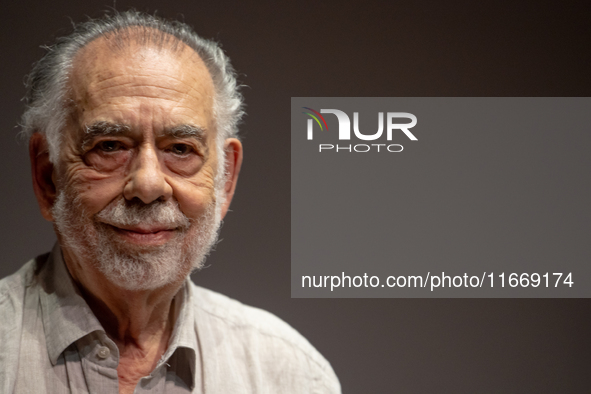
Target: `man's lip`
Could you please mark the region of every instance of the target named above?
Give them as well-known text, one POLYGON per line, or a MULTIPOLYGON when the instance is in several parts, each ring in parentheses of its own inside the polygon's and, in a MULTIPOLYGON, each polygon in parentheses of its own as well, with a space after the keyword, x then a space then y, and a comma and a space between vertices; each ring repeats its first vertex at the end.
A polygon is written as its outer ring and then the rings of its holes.
POLYGON ((113 227, 118 230, 119 230, 141 234, 153 234, 158 233, 164 231, 174 231, 175 229, 174 227, 162 226, 122 226, 110 225, 113 227))
POLYGON ((108 224, 124 240, 132 244, 147 246, 159 246, 165 244, 173 238, 177 228, 172 228, 165 226, 157 225, 159 226, 116 226, 108 224))

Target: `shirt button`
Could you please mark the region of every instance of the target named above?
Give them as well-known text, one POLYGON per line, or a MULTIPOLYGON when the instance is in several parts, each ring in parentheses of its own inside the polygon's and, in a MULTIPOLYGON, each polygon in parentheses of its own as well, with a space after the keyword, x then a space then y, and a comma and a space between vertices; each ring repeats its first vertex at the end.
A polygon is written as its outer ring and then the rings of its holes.
POLYGON ((110 351, 108 347, 102 346, 101 346, 98 351, 97 356, 102 359, 106 359, 110 355, 110 351))

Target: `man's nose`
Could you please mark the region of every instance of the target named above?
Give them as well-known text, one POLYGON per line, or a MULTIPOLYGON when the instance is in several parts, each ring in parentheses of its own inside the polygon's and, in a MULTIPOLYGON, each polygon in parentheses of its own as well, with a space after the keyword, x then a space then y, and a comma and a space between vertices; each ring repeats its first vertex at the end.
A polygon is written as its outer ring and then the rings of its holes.
POLYGON ((172 188, 167 181, 156 150, 153 146, 140 146, 138 154, 133 160, 131 167, 130 177, 124 188, 124 196, 128 201, 137 198, 148 204, 161 198, 165 200, 169 199, 172 195, 172 188))

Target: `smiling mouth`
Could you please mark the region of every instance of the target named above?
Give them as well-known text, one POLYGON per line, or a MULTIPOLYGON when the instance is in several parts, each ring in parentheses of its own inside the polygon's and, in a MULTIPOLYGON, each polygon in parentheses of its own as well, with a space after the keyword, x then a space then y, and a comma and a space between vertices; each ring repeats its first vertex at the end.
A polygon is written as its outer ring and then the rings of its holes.
POLYGON ((111 225, 107 225, 119 236, 129 243, 136 244, 142 246, 159 246, 164 244, 174 237, 177 230, 176 228, 156 227, 149 228, 147 227, 141 227, 123 228, 111 225))

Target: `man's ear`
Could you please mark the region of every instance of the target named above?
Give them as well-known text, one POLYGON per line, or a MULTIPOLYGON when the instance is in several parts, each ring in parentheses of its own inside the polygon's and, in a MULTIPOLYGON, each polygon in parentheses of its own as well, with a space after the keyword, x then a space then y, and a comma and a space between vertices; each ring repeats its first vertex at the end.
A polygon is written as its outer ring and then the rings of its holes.
POLYGON ((222 219, 226 215, 233 197, 237 182, 238 176, 240 171, 243 158, 243 150, 241 142, 237 139, 233 138, 225 139, 224 149, 225 153, 225 163, 226 181, 224 187, 224 189, 226 200, 222 208, 222 219))
POLYGON ((52 208, 54 204, 56 196, 56 188, 54 183, 53 174, 54 167, 49 158, 49 154, 48 145, 45 136, 40 133, 34 133, 31 137, 29 143, 29 151, 32 171, 33 187, 42 215, 47 221, 53 221, 52 208))

